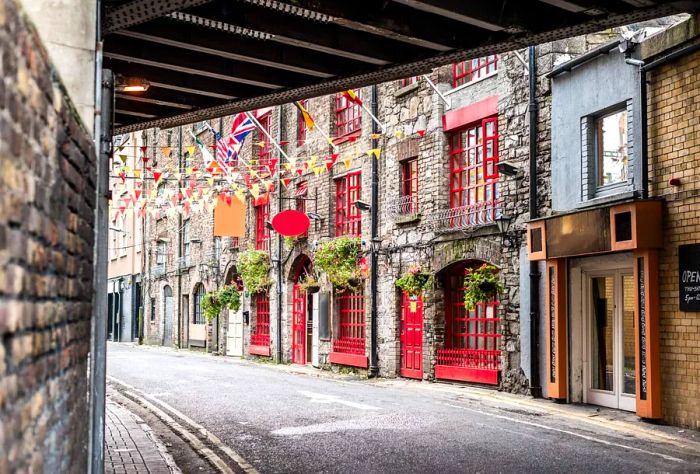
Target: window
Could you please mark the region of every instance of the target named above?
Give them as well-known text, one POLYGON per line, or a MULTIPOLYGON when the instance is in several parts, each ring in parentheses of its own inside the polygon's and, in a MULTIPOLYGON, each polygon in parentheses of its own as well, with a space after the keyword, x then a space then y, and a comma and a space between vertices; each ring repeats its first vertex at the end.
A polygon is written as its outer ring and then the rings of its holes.
MULTIPOLYGON (((308 187, 307 182, 300 182, 296 184, 295 195, 295 204, 296 210, 302 212, 306 213, 306 200, 308 193, 308 187)), ((308 237, 308 230, 299 236, 300 237, 308 237)))
POLYGON ((401 190, 400 188, 401 202, 400 213, 405 215, 416 214, 419 212, 418 205, 418 158, 412 158, 401 163, 401 190))
POLYGON ((335 233, 336 237, 346 235, 357 236, 361 236, 361 211, 354 204, 361 196, 361 172, 354 172, 346 175, 336 180, 335 233))
MULTIPOLYGON (((307 127, 303 115, 300 110, 297 110, 297 138, 298 146, 303 146, 307 139, 307 127)), ((303 108, 307 110, 307 100, 305 99, 299 101, 303 108)))
POLYGON ((118 236, 118 253, 119 257, 123 257, 127 255, 127 248, 128 244, 126 227, 126 215, 122 215, 122 217, 117 219, 119 231, 117 232, 118 236))
MULTIPOLYGON (((266 134, 261 131, 258 131, 259 156, 258 161, 258 168, 265 171, 265 167, 269 164, 272 152, 271 144, 266 134)), ((271 132, 271 113, 268 113, 257 119, 262 127, 269 135, 271 132)))
POLYGON ((490 55, 485 57, 475 58, 470 60, 454 63, 453 68, 453 86, 457 87, 483 77, 485 77, 497 71, 497 55, 490 55))
MULTIPOLYGON (((335 111, 336 115, 336 136, 341 137, 361 130, 361 106, 351 101, 341 94, 337 94, 335 99, 336 103, 335 111)), ((354 92, 360 97, 361 95, 358 89, 354 92)))
POLYGON ((217 236, 214 237, 213 246, 213 257, 217 264, 221 257, 221 237, 217 236))
POLYGON ((497 118, 493 117, 482 120, 477 124, 452 134, 450 141, 450 208, 456 210, 450 214, 449 227, 464 227, 493 222, 496 216, 497 207, 500 202, 497 171, 498 151, 497 118))
POLYGON ((184 221, 182 229, 183 254, 184 260, 184 265, 187 266, 189 265, 190 257, 191 246, 190 235, 190 220, 188 219, 184 221))
POLYGON ((141 252, 141 248, 143 243, 143 218, 135 214, 134 220, 135 218, 135 237, 134 241, 135 241, 134 245, 135 245, 136 252, 141 252))
POLYGON ((154 270, 156 276, 164 274, 166 272, 167 262, 167 243, 163 241, 158 241, 157 245, 156 260, 156 266, 154 270))
POLYGON ((406 87, 419 81, 421 76, 412 76, 410 77, 401 79, 400 82, 401 87, 406 87))
POLYGON ((365 355, 365 339, 366 335, 365 312, 364 296, 363 291, 360 289, 352 292, 347 291, 337 296, 339 311, 339 317, 338 332, 332 340, 332 348, 333 352, 362 355, 365 355))
POLYGON ((117 232, 115 230, 111 229, 109 230, 110 234, 110 258, 113 260, 117 258, 118 254, 117 232))
POLYGON ((255 246, 256 250, 261 250, 270 251, 270 232, 266 225, 269 215, 269 201, 264 204, 259 205, 255 207, 255 246))
POLYGON ((270 342, 270 303, 268 293, 259 293, 252 296, 255 304, 255 326, 254 331, 251 335, 251 345, 269 346, 270 342))
POLYGON ((595 134, 595 150, 596 182, 598 187, 624 182, 628 180, 628 164, 629 160, 628 149, 628 116, 626 110, 619 110, 596 119, 594 124, 595 134))
POLYGON ((194 293, 194 299, 193 324, 204 324, 205 321, 202 309, 202 301, 204 297, 205 293, 203 285, 199 284, 196 289, 194 293))
POLYGON ((156 317, 156 299, 151 297, 150 302, 150 321, 155 321, 156 317))

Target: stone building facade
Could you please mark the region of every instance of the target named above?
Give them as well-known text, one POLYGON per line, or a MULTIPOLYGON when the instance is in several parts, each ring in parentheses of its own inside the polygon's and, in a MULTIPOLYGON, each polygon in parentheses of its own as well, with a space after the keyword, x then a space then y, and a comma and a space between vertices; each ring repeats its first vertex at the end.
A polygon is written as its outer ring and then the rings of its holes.
MULTIPOLYGON (((39 33, 48 33, 32 25, 19 1, 3 0, 0 6, 0 170, 0 341, 0 472, 86 472, 88 459, 88 359, 93 292, 93 260, 96 163, 91 131, 81 119, 71 98, 56 74, 54 61, 66 66, 64 55, 51 56, 44 47, 39 33)), ((85 80, 94 77, 92 60, 73 70, 85 80)), ((84 8, 71 6, 74 16, 88 14, 88 4, 84 8)), ((92 104, 81 108, 92 122, 92 104)), ((91 44, 94 49, 94 30, 91 44)))

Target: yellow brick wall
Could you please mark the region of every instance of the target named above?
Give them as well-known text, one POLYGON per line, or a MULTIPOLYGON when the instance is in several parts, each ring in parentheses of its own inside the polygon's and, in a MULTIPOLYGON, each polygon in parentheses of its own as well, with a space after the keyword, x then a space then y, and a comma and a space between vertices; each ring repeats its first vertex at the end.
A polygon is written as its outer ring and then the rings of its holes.
POLYGON ((700 242, 700 80, 700 51, 669 63, 650 73, 648 112, 651 195, 666 200, 664 216, 664 249, 660 252, 661 347, 663 406, 664 419, 669 423, 700 428, 700 313, 680 311, 678 289, 678 245, 700 242), (672 178, 681 178, 681 186, 669 186, 668 181, 672 178))

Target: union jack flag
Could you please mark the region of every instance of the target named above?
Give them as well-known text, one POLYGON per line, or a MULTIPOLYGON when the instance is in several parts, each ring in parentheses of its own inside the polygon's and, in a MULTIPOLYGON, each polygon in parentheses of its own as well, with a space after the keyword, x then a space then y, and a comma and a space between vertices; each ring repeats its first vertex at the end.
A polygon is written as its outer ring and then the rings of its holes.
POLYGON ((229 161, 237 159, 238 153, 245 139, 256 127, 253 121, 243 112, 241 112, 235 116, 232 124, 231 133, 227 139, 228 159, 229 161))

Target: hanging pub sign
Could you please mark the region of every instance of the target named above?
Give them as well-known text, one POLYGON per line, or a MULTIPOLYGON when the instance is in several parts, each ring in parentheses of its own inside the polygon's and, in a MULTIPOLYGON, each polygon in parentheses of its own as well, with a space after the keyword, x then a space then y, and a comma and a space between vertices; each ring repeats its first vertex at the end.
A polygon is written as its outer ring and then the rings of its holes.
POLYGON ((700 244, 679 245, 678 257, 679 259, 679 305, 681 311, 687 311, 700 312, 700 244))

